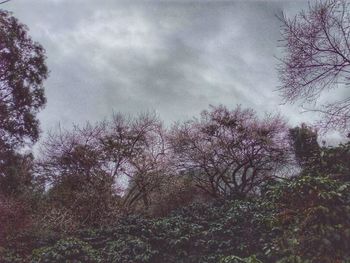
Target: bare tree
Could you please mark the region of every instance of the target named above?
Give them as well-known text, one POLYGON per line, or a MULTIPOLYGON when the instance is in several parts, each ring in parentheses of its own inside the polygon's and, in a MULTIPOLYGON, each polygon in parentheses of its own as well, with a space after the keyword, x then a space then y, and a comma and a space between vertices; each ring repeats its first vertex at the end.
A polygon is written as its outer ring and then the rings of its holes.
POLYGON ((151 194, 153 191, 158 189, 165 179, 165 175, 170 174, 170 169, 168 157, 168 148, 165 136, 166 132, 161 121, 159 121, 157 117, 153 115, 145 114, 147 115, 141 115, 133 124, 135 131, 142 131, 143 139, 139 141, 138 146, 137 154, 131 156, 128 160, 128 167, 124 171, 126 175, 130 178, 128 191, 125 197, 125 204, 131 206, 141 199, 143 203, 143 208, 148 209, 151 204, 151 194))
POLYGON ((259 120, 254 112, 249 109, 244 110, 239 107, 231 111, 223 106, 213 107, 211 111, 203 111, 200 119, 196 119, 174 126, 169 137, 174 153, 174 160, 179 166, 179 170, 190 175, 195 181, 197 186, 214 197, 233 195, 247 195, 257 189, 259 185, 269 178, 273 177, 278 167, 284 163, 287 157, 288 151, 287 135, 284 122, 279 116, 268 116, 263 120, 259 120))
POLYGON ((114 180, 124 175, 132 177, 133 172, 131 168, 133 161, 143 153, 145 144, 149 147, 152 147, 146 143, 150 143, 149 133, 158 127, 158 121, 152 116, 146 114, 141 115, 137 118, 133 118, 119 114, 115 114, 111 121, 106 121, 98 123, 94 125, 88 124, 83 127, 76 126, 70 131, 59 129, 58 132, 49 134, 48 138, 41 144, 41 155, 42 157, 40 161, 42 169, 41 175, 44 175, 46 180, 53 182, 59 182, 64 176, 80 175, 88 179, 92 176, 104 173, 114 180))
POLYGON ((114 167, 108 163, 101 140, 105 136, 107 125, 104 123, 100 123, 94 126, 89 124, 82 128, 76 127, 71 131, 59 129, 57 133, 51 133, 47 139, 42 143, 41 152, 41 157, 38 163, 37 175, 37 179, 41 179, 46 186, 51 185, 48 193, 50 200, 43 212, 43 216, 49 223, 49 227, 57 227, 62 219, 65 223, 74 218, 77 224, 88 225, 100 224, 105 218, 110 218, 116 208, 118 198, 115 186, 115 182, 112 171, 114 167))
MULTIPOLYGON (((110 121, 105 121, 94 125, 88 124, 82 128, 76 126, 72 131, 60 130, 56 133, 51 134, 42 145, 41 154, 42 158, 39 163, 38 178, 42 177, 44 182, 53 184, 54 189, 73 188, 75 195, 90 191, 90 196, 96 196, 93 200, 95 202, 106 193, 111 193, 107 197, 118 194, 124 196, 124 207, 131 207, 136 202, 142 200, 144 207, 148 207, 150 203, 149 194, 161 183, 162 175, 166 168, 165 144, 163 125, 154 114, 142 114, 135 118, 116 113, 110 121)), ((85 199, 86 195, 81 197, 85 199)), ((104 206, 108 206, 107 202, 104 206)))
POLYGON ((285 100, 290 102, 294 102, 300 99, 303 103, 316 102, 323 91, 335 88, 345 88, 345 97, 341 100, 333 102, 328 102, 318 108, 307 109, 322 113, 324 117, 320 122, 322 128, 336 128, 345 131, 349 131, 350 111, 350 95, 348 89, 350 82, 350 24, 349 3, 345 0, 327 0, 325 1, 316 1, 308 6, 310 10, 301 12, 292 19, 289 19, 284 15, 280 18, 282 22, 282 42, 285 49, 285 55, 281 60, 282 62, 279 68, 279 73, 282 84, 280 89, 285 100))
POLYGON ((88 124, 82 128, 75 126, 72 131, 62 130, 60 127, 57 132, 49 134, 45 141, 40 145, 41 156, 38 161, 40 170, 39 171, 39 175, 46 183, 58 184, 66 177, 78 175, 84 177, 88 180, 95 174, 103 170, 101 157, 103 159, 102 149, 99 143, 99 139, 105 130, 105 125, 104 123, 94 126, 88 124))

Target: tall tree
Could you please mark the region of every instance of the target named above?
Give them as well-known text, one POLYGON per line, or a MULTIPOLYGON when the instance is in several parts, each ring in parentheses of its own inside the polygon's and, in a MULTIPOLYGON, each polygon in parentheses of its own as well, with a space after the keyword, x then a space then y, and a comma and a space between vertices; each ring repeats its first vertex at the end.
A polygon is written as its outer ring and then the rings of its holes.
POLYGON ((46 102, 44 94, 43 82, 47 77, 48 71, 45 62, 45 57, 44 50, 41 45, 33 41, 28 34, 28 28, 22 24, 8 12, 0 11, 0 139, 1 143, 9 146, 16 147, 21 146, 25 143, 31 143, 37 141, 39 134, 39 124, 36 115, 46 102))
POLYGON ((38 112, 45 104, 43 81, 47 78, 48 72, 45 62, 45 55, 44 50, 41 45, 33 41, 28 34, 28 28, 21 23, 8 12, 0 10, 0 175, 2 184, 7 181, 3 177, 9 176, 9 170, 14 171, 14 163, 18 164, 19 156, 19 150, 24 146, 30 146, 38 140, 39 132, 39 122, 36 116, 38 112))
POLYGON ((349 3, 345 0, 326 0, 324 1, 317 1, 310 3, 308 11, 302 11, 292 19, 288 19, 284 14, 281 18, 282 24, 282 43, 284 47, 285 54, 279 68, 279 73, 282 84, 281 89, 282 95, 286 101, 293 102, 300 100, 304 103, 312 102, 316 102, 321 94, 326 90, 337 89, 344 88, 344 95, 342 100, 328 102, 319 108, 309 109, 323 114, 324 118, 320 121, 321 127, 328 129, 333 128, 339 129, 346 132, 350 132, 350 98, 348 88, 350 81, 350 14, 349 3))

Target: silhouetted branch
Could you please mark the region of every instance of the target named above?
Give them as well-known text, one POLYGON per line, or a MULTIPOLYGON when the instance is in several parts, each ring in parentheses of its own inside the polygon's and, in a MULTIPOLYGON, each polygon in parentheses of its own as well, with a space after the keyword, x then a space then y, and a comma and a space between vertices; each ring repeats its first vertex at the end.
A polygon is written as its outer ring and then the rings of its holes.
MULTIPOLYGON (((285 55, 280 60, 279 73, 282 84, 280 90, 285 101, 294 102, 298 100, 308 103, 317 101, 323 91, 335 88, 347 88, 350 84, 350 17, 349 12, 350 8, 349 3, 345 0, 328 0, 309 5, 309 10, 305 12, 303 11, 293 18, 289 19, 284 15, 280 16, 282 35, 281 43, 285 50, 285 55)), ((334 128, 346 131, 349 127, 350 98, 347 94, 345 100, 341 101, 335 101, 321 106, 322 110, 312 110, 323 114, 324 118, 321 122, 324 129, 334 128)))

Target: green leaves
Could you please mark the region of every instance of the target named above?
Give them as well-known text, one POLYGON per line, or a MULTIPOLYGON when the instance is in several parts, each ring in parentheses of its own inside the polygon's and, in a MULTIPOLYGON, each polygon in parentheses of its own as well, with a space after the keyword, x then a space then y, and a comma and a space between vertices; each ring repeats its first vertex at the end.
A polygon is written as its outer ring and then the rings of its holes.
POLYGON ((102 250, 103 262, 127 262, 142 263, 151 262, 153 256, 157 254, 157 251, 152 249, 148 241, 147 240, 143 240, 139 238, 131 236, 121 236, 120 238, 114 241, 111 241, 107 243, 105 248, 102 250))
POLYGON ((18 255, 13 251, 8 249, 6 249, 2 247, 0 247, 0 262, 5 263, 24 263, 24 260, 18 255))
POLYGON ((96 251, 87 243, 75 238, 69 238, 58 241, 54 246, 41 248, 33 251, 31 263, 59 263, 63 262, 70 263, 97 263, 101 262, 101 259, 96 251))
POLYGON ((127 216, 116 221, 113 227, 98 229, 90 229, 76 233, 76 238, 63 239, 52 246, 38 249, 33 252, 32 263, 59 262, 88 262, 107 263, 111 262, 160 263, 164 262, 171 263, 265 263, 269 262, 288 263, 333 263, 337 260, 346 262, 350 256, 350 199, 349 184, 327 177, 301 176, 287 181, 277 182, 267 188, 266 192, 258 199, 234 200, 219 201, 205 204, 197 203, 174 212, 169 217, 148 219, 138 215, 127 216))
POLYGON ((350 256, 350 244, 348 234, 350 230, 350 199, 349 184, 326 176, 317 176, 305 175, 281 183, 271 188, 267 195, 273 200, 279 212, 276 218, 275 225, 279 226, 280 234, 275 240, 278 244, 277 251, 283 255, 282 258, 286 258, 289 260, 279 262, 318 262, 331 263, 342 260, 350 256))
MULTIPOLYGON (((235 255, 244 258, 256 253, 258 258, 266 258, 263 252, 263 248, 270 238, 271 230, 268 219, 273 211, 258 200, 248 200, 246 201, 231 201, 206 204, 194 204, 189 207, 178 210, 168 217, 156 219, 146 219, 140 216, 128 216, 119 220, 114 227, 92 230, 88 230, 77 233, 77 239, 62 239, 53 246, 34 250, 32 263, 57 262, 68 262, 74 257, 82 262, 97 262, 101 263, 118 262, 149 263, 158 262, 195 263, 199 262, 208 263, 218 263, 223 256, 235 255)), ((247 262, 260 262, 258 261, 243 261, 247 262)))
POLYGON ((256 258, 256 256, 251 256, 246 258, 242 258, 235 256, 227 256, 229 257, 225 257, 220 260, 220 263, 262 263, 261 261, 256 258))
POLYGON ((48 75, 48 70, 45 63, 45 52, 42 46, 32 40, 28 33, 28 28, 22 24, 8 12, 0 10, 0 77, 1 81, 0 100, 0 129, 2 133, 0 144, 3 148, 17 149, 23 146, 37 141, 39 134, 39 123, 36 117, 39 110, 44 106, 46 101, 43 84, 48 75))

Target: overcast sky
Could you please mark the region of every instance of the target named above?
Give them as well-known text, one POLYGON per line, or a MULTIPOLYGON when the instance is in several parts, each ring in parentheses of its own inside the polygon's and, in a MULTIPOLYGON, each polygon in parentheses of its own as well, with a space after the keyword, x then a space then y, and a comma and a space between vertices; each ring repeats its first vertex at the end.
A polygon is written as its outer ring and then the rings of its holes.
POLYGON ((115 112, 135 113, 147 110, 155 110, 167 124, 194 116, 211 104, 216 105, 223 104, 231 108, 238 104, 247 107, 253 107, 258 113, 279 111, 288 118, 292 126, 309 119, 311 115, 301 114, 299 107, 288 105, 280 105, 282 101, 276 90, 279 84, 276 68, 281 51, 278 47, 280 24, 276 16, 283 11, 288 15, 292 15, 307 7, 307 1, 225 1, 187 0, 169 1, 66 0, 13 0, 1 7, 12 11, 19 20, 28 25, 32 38, 42 44, 47 52, 47 63, 51 73, 45 85, 48 102, 46 107, 39 115, 44 133, 60 124, 68 128, 74 123, 82 124, 87 121, 99 121, 115 112))

